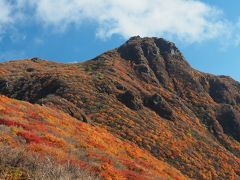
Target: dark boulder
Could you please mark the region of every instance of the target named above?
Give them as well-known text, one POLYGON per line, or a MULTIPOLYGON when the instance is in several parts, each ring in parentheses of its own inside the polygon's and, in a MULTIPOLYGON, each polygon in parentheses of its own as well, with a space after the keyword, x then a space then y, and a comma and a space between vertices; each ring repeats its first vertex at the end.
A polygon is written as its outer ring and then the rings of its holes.
POLYGON ((143 108, 142 101, 140 97, 135 94, 131 91, 128 90, 124 92, 124 93, 117 96, 118 100, 122 102, 124 104, 129 108, 135 110, 139 110, 143 108))
POLYGON ((123 84, 119 83, 120 82, 116 82, 114 83, 117 89, 121 91, 125 91, 126 89, 123 84))
POLYGON ((7 80, 3 79, 5 78, 0 77, 0 90, 2 91, 7 88, 8 84, 7 80))
POLYGON ((210 79, 209 84, 210 84, 209 93, 213 100, 218 103, 231 104, 236 104, 235 99, 232 94, 227 84, 222 81, 220 81, 222 80, 217 78, 215 79, 210 79))
POLYGON ((141 65, 137 65, 136 64, 135 69, 138 73, 142 73, 149 74, 150 72, 150 70, 148 66, 144 64, 139 64, 141 65))
POLYGON ((33 57, 32 59, 31 57, 31 61, 37 63, 41 61, 41 59, 37 57, 33 57))
POLYGON ((149 97, 146 97, 144 101, 144 105, 149 108, 156 112, 158 115, 166 119, 171 120, 175 120, 176 118, 174 112, 169 104, 161 95, 157 94, 154 95, 149 97))
POLYGON ((218 112, 217 119, 221 125, 223 129, 226 134, 231 136, 235 139, 239 141, 240 141, 240 112, 235 109, 234 108, 233 106, 229 105, 223 105, 219 110, 218 112))

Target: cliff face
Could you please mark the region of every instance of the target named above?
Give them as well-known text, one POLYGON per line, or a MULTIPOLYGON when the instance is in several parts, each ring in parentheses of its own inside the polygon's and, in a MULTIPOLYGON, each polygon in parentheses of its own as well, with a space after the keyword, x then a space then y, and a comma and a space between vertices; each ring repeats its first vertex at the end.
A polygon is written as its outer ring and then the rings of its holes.
POLYGON ((133 37, 120 47, 105 53, 90 61, 74 64, 62 64, 50 62, 35 58, 21 61, 14 61, 0 64, 0 93, 9 97, 43 105, 59 109, 80 120, 92 125, 105 127, 116 137, 130 141, 159 159, 167 162, 189 177, 204 179, 217 178, 240 178, 240 144, 240 84, 229 77, 223 76, 216 76, 200 72, 192 68, 187 62, 182 54, 174 44, 163 39, 133 37))
MULTIPOLYGON (((172 93, 181 99, 183 104, 183 99, 188 103, 184 103, 195 115, 203 123, 209 127, 212 132, 216 135, 216 137, 221 139, 224 133, 239 141, 240 139, 240 122, 239 109, 240 101, 240 84, 232 79, 224 76, 215 76, 199 72, 190 67, 179 50, 177 49, 175 45, 162 39, 150 38, 143 39, 136 37, 131 39, 118 50, 122 58, 130 60, 134 63, 134 70, 145 83, 155 84, 156 87, 162 87, 167 91, 172 93), (203 102, 200 100, 206 100, 203 102)), ((155 108, 160 110, 163 108, 155 108)), ((176 104, 172 104, 174 107, 176 104)))

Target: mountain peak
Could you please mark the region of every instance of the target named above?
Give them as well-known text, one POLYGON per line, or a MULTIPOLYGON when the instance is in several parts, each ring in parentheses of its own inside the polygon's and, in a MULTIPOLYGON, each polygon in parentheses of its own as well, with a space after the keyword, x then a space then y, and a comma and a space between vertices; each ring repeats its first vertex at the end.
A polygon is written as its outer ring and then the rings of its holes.
POLYGON ((165 55, 178 56, 182 59, 184 59, 182 54, 180 51, 173 42, 168 41, 162 38, 152 37, 146 37, 142 38, 139 36, 136 36, 132 37, 125 43, 121 46, 120 45, 119 52, 124 56, 122 57, 133 59, 133 60, 137 58, 142 55, 145 55, 146 57, 153 56, 165 55))
POLYGON ((136 72, 141 75, 146 82, 154 82, 162 84, 163 86, 173 88, 173 84, 172 84, 170 78, 171 74, 175 74, 179 73, 186 72, 185 74, 190 74, 189 72, 193 70, 175 44, 166 40, 162 38, 152 37, 151 38, 147 37, 141 38, 140 36, 136 36, 129 39, 129 40, 117 49, 121 57, 131 62, 136 72))

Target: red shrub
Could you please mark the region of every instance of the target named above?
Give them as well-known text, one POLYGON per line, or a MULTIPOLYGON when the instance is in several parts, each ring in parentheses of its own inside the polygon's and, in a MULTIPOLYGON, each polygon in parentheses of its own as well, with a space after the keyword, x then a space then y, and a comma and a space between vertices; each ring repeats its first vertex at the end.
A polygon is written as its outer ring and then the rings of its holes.
POLYGON ((26 132, 17 132, 18 137, 19 136, 22 136, 27 142, 28 143, 37 143, 37 144, 41 143, 45 143, 42 138, 32 133, 28 132, 24 131, 26 132))
POLYGON ((121 172, 124 176, 125 177, 128 179, 133 179, 131 180, 137 179, 138 180, 142 180, 146 179, 145 176, 144 178, 142 174, 138 174, 132 171, 126 170, 122 170, 121 172))
POLYGON ((132 161, 127 160, 125 159, 126 160, 121 160, 122 164, 124 164, 129 170, 134 171, 141 173, 143 172, 143 170, 140 166, 139 168, 136 163, 132 161))
POLYGON ((28 111, 27 114, 28 118, 26 119, 32 120, 36 120, 41 121, 41 117, 35 112, 31 111, 28 111))
POLYGON ((29 122, 29 126, 31 127, 35 127, 33 128, 36 129, 38 131, 42 132, 47 131, 47 127, 51 124, 47 122, 41 123, 43 122, 29 122))
POLYGON ((110 165, 114 164, 113 163, 111 159, 105 156, 93 153, 89 153, 88 156, 88 157, 92 159, 93 158, 97 160, 100 160, 101 162, 108 163, 110 165))
POLYGON ((9 120, 4 119, 0 119, 0 124, 1 124, 11 127, 12 126, 21 127, 26 130, 29 130, 29 127, 27 125, 17 122, 16 122, 9 120))

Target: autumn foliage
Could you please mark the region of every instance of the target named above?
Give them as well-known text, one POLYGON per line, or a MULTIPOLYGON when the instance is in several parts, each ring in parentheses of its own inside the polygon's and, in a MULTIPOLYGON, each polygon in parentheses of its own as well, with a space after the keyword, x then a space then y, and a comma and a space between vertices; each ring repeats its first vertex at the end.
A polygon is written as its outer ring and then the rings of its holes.
POLYGON ((60 165, 70 161, 81 168, 106 179, 150 179, 159 177, 164 178, 171 178, 186 179, 178 170, 159 160, 158 160, 146 151, 142 150, 132 143, 118 139, 112 135, 106 130, 102 128, 89 125, 81 122, 59 111, 37 105, 33 105, 29 103, 13 100, 3 96, 0 96, 0 144, 2 147, 6 146, 10 146, 13 148, 23 147, 30 153, 37 153, 43 157, 49 156, 55 159, 60 165))
POLYGON ((185 179, 189 178, 206 180, 213 179, 240 179, 240 83, 226 76, 216 76, 198 71, 192 68, 174 44, 159 38, 147 38, 133 37, 120 47, 107 52, 89 61, 72 64, 65 64, 36 59, 29 59, 0 63, 0 93, 10 98, 2 96, 0 103, 0 142, 15 147, 22 145, 29 151, 53 157, 60 163, 70 161, 80 167, 107 179, 162 179, 185 179), (12 100, 17 99, 22 101, 12 100))

